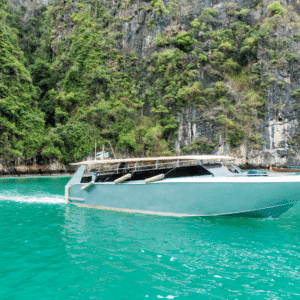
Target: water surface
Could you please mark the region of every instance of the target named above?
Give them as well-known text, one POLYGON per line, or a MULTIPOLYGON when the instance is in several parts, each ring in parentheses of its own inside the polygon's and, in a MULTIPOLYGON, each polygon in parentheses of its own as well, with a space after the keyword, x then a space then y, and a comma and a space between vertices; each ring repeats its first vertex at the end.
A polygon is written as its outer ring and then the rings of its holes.
POLYGON ((300 205, 296 206, 278 219, 261 219, 215 218, 211 219, 199 218, 176 218, 142 215, 65 206, 63 194, 65 185, 69 178, 65 177, 31 178, 0 179, 0 263, 0 299, 187 299, 300 299, 300 205))

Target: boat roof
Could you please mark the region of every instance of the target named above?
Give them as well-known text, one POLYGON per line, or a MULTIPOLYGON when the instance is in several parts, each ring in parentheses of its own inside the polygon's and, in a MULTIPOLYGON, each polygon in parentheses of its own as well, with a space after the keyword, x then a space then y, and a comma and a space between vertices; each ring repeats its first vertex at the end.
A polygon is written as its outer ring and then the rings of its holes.
POLYGON ((113 164, 125 162, 126 163, 146 162, 159 161, 175 161, 180 160, 178 161, 195 160, 205 160, 209 161, 209 160, 213 161, 220 160, 234 160, 235 158, 229 156, 207 155, 192 155, 190 156, 177 156, 155 157, 136 158, 116 159, 110 159, 96 160, 92 160, 75 163, 71 163, 71 165, 82 165, 103 164, 113 164))

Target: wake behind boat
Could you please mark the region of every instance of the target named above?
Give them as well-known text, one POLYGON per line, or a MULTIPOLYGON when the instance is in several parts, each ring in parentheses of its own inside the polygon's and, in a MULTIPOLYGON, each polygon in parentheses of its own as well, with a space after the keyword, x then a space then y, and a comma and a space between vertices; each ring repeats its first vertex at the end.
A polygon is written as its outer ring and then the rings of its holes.
POLYGON ((219 216, 223 215, 253 217, 277 217, 293 206, 300 198, 300 176, 269 176, 264 172, 255 171, 245 172, 231 162, 235 159, 227 156, 201 155, 203 156, 184 156, 99 160, 88 161, 72 164, 80 166, 66 186, 65 193, 66 204, 110 210, 172 216, 219 216))

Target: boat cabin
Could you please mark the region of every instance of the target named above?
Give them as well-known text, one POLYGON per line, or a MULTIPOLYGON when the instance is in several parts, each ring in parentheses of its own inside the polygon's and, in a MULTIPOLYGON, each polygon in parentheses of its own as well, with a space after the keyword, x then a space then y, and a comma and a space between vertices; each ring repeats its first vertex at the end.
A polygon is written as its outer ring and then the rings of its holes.
POLYGON ((120 159, 110 160, 90 161, 72 164, 75 165, 87 165, 85 173, 81 180, 82 183, 86 183, 92 181, 96 183, 107 183, 111 182, 120 183, 117 181, 121 178, 121 182, 136 181, 143 180, 147 181, 148 179, 157 177, 158 180, 165 178, 177 178, 197 176, 224 177, 236 176, 244 174, 242 170, 230 162, 235 158, 224 156, 202 155, 204 156, 179 156, 167 157, 145 158, 120 159))

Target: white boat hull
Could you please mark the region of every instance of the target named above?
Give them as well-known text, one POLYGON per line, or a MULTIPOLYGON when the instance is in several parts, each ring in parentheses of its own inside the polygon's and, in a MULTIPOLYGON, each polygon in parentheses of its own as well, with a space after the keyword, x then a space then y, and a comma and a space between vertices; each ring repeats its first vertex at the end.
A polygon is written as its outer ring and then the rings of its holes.
POLYGON ((82 190, 83 183, 70 182, 66 194, 67 203, 90 207, 120 211, 175 216, 206 216, 235 215, 255 217, 266 217, 271 216, 276 217, 280 215, 300 200, 300 176, 268 177, 211 177, 199 176, 185 178, 165 179, 158 182, 146 183, 143 181, 131 181, 127 183, 116 184, 112 182, 106 183, 96 183, 88 190, 82 190))

